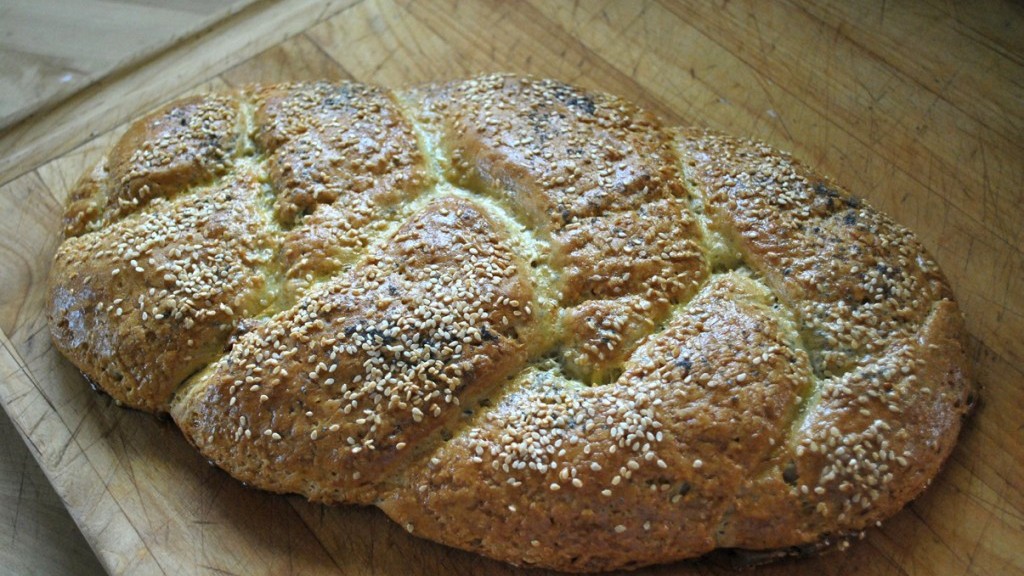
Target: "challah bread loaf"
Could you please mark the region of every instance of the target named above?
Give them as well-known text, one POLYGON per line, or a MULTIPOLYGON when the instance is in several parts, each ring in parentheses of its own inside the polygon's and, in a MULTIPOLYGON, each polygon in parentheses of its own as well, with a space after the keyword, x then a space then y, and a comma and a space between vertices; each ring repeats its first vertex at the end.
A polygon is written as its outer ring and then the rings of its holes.
POLYGON ((760 144, 694 129, 672 130, 633 104, 552 81, 493 75, 397 92, 351 83, 278 85, 176 101, 138 122, 72 193, 50 279, 49 312, 54 343, 87 377, 125 406, 169 414, 203 455, 249 485, 321 501, 375 504, 413 534, 514 563, 576 572, 627 568, 694 557, 719 548, 774 552, 839 543, 896 512, 926 487, 951 450, 972 397, 959 311, 938 268, 909 232, 788 156, 760 144))

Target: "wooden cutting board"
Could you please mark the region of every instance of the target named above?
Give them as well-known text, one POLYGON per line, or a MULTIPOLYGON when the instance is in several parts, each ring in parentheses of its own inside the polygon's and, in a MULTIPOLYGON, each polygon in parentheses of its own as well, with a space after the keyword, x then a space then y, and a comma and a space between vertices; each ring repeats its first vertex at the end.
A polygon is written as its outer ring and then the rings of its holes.
MULTIPOLYGON (((42 308, 47 271, 57 243, 57 222, 69 187, 123 130, 124 122, 163 101, 187 92, 257 81, 352 79, 397 87, 497 70, 533 73, 612 92, 643 104, 673 124, 698 124, 765 140, 808 161, 913 230, 946 271, 964 310, 982 399, 945 469, 923 496, 844 554, 773 565, 767 574, 1024 574, 1024 108, 1024 10, 995 0, 966 8, 934 0, 895 6, 884 2, 767 3, 581 2, 433 2, 285 0, 259 3, 134 70, 82 91, 46 115, 15 126, 0 137, 0 401, 102 563, 113 574, 228 574, 519 574, 517 569, 413 538, 374 509, 322 506, 246 488, 204 461, 167 422, 116 407, 90 390, 79 374, 51 348, 42 308)), ((647 574, 730 574, 730 569, 703 560, 645 570, 647 574)))
POLYGON ((192 34, 196 34, 255 0, 230 0, 215 2, 200 0, 119 0, 115 7, 105 0, 6 0, 0 12, 0 129, 5 128, 88 85, 135 64, 192 34))

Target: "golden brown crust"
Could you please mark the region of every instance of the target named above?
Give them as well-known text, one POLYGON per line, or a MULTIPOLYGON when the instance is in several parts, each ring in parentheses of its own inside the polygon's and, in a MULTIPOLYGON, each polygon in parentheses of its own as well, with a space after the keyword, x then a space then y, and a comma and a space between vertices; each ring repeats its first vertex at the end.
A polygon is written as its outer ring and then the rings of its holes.
POLYGON ((470 422, 469 428, 412 471, 405 487, 379 505, 391 516, 415 533, 514 562, 577 571, 646 564, 699 555, 715 548, 715 528, 744 474, 785 432, 782 425, 806 382, 806 359, 785 343, 786 337, 771 313, 766 290, 744 275, 730 274, 713 279, 659 334, 647 340, 631 357, 627 370, 614 384, 586 387, 565 378, 556 367, 528 371, 502 401, 470 422))
POLYGON ((253 90, 255 143, 266 157, 267 178, 276 195, 274 206, 278 219, 287 230, 281 255, 282 265, 300 293, 311 281, 328 277, 364 254, 373 238, 380 236, 392 222, 404 215, 402 205, 417 197, 428 184, 425 162, 414 131, 386 90, 353 83, 280 84, 253 90))
POLYGON ((533 315, 524 311, 532 293, 520 263, 504 244, 495 223, 466 200, 441 199, 413 217, 383 247, 346 274, 316 286, 293 307, 273 317, 240 338, 209 374, 198 377, 177 400, 171 412, 189 439, 212 460, 227 464, 239 479, 272 490, 303 493, 315 500, 371 502, 396 481, 388 474, 437 430, 452 423, 461 411, 459 406, 494 388, 525 364, 533 315))
POLYGON ((211 96, 196 96, 177 101, 135 123, 111 150, 108 161, 110 193, 106 205, 106 215, 108 219, 131 213, 154 198, 168 195, 190 186, 203 183, 228 171, 241 139, 239 124, 241 118, 237 101, 230 97, 215 95, 211 96))
POLYGON ((186 377, 218 357, 238 321, 257 313, 269 304, 269 290, 275 281, 268 265, 277 240, 267 226, 256 176, 242 171, 216 185, 169 200, 157 199, 139 211, 97 231, 67 239, 57 252, 49 278, 49 320, 57 349, 70 358, 90 379, 121 403, 148 411, 167 411, 170 397, 186 377))
POLYGON ((947 283, 911 233, 789 157, 761 144, 693 130, 680 135, 680 146, 688 157, 689 178, 701 190, 711 224, 731 242, 750 266, 761 272, 799 319, 801 334, 810 350, 816 374, 826 376, 847 371, 867 355, 880 352, 890 342, 915 332, 936 301, 950 297, 947 283))
POLYGON ((628 568, 700 555, 716 549, 815 550, 890 516, 925 488, 950 452, 972 399, 960 315, 944 277, 910 233, 788 156, 762 145, 698 130, 672 131, 629 102, 551 81, 495 75, 397 93, 353 83, 286 84, 176 102, 138 122, 71 194, 50 283, 49 311, 54 344, 103 389, 128 406, 170 414, 203 455, 252 485, 322 501, 376 504, 414 534, 511 562, 574 571, 628 568))
POLYGON ((722 546, 769 548, 791 545, 794 532, 809 543, 824 533, 865 528, 890 515, 926 486, 952 447, 972 389, 963 372, 967 362, 961 343, 962 327, 946 281, 911 233, 788 157, 759 144, 699 131, 681 134, 679 145, 689 153, 688 177, 701 189, 711 221, 793 312, 802 341, 811 359, 816 390, 795 422, 787 444, 748 478, 722 528, 722 546))
POLYGON ((608 95, 584 91, 560 82, 503 75, 491 75, 422 90, 411 98, 423 100, 418 117, 430 129, 438 130, 438 144, 446 151, 448 176, 458 184, 502 197, 528 225, 550 233, 579 218, 638 208, 653 199, 683 196, 670 135, 662 129, 656 118, 630 103, 608 95))

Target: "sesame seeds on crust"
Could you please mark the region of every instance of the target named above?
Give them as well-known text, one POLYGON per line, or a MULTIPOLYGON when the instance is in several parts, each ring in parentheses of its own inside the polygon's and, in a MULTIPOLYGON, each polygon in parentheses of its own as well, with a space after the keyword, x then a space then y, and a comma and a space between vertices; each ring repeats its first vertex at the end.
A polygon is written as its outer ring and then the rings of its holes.
POLYGON ((734 139, 693 129, 680 136, 679 145, 690 155, 689 175, 705 193, 711 218, 745 256, 750 265, 764 274, 783 301, 797 313, 802 337, 807 341, 816 373, 823 376, 842 373, 868 354, 878 354, 889 342, 906 337, 918 329, 935 301, 948 296, 948 287, 934 263, 922 256, 923 250, 911 233, 818 176, 793 159, 762 144, 734 139))
POLYGON ((202 442, 205 434, 226 435, 229 441, 210 444, 207 454, 219 460, 241 462, 234 473, 257 484, 275 477, 274 490, 301 491, 309 481, 318 483, 317 499, 356 500, 383 481, 382 472, 404 457, 405 446, 449 424, 463 401, 491 388, 527 361, 523 339, 535 318, 522 312, 531 295, 516 259, 502 243, 494 224, 467 201, 445 198, 428 206, 398 230, 386 245, 348 273, 317 286, 294 306, 244 335, 174 413, 180 424, 202 442), (306 470, 300 479, 282 472, 294 468, 306 470), (258 458, 250 471, 244 463, 258 458))
POLYGON ((88 374, 117 400, 146 410, 166 410, 170 397, 185 377, 217 357, 237 322, 267 305, 267 289, 273 280, 268 268, 275 244, 258 209, 258 184, 254 176, 240 171, 236 178, 171 200, 156 198, 147 207, 96 232, 68 239, 58 250, 51 275, 49 316, 58 348, 80 366, 97 366, 101 371, 88 374))
POLYGON ((698 131, 674 132, 629 102, 550 81, 495 75, 396 93, 352 83, 279 85, 171 105, 151 118, 178 118, 181 129, 135 127, 117 149, 139 155, 127 180, 114 155, 99 164, 72 195, 51 282, 49 309, 55 345, 120 402, 156 412, 169 410, 190 441, 215 463, 255 486, 331 502, 375 503, 414 534, 518 563, 581 571, 633 566, 696 555, 716 547, 783 548, 861 530, 888 516, 922 490, 949 452, 970 399, 958 312, 941 274, 910 233, 785 155, 764 146, 698 131), (159 155, 180 145, 188 148, 174 158, 159 155))
POLYGON ((490 555, 513 560, 535 538, 544 552, 558 558, 557 565, 584 571, 611 561, 625 548, 644 555, 659 550, 683 548, 699 554, 715 547, 717 523, 744 477, 742 472, 760 460, 786 433, 785 425, 807 384, 807 357, 787 344, 787 335, 770 315, 765 288, 739 274, 728 274, 713 279, 662 332, 647 340, 631 357, 626 372, 614 383, 586 388, 565 378, 555 369, 528 371, 521 376, 522 388, 508 395, 462 434, 445 445, 424 469, 413 471, 411 485, 422 489, 403 491, 381 506, 394 518, 412 516, 427 536, 457 541, 483 538, 490 555), (490 517, 493 532, 471 535, 472 525, 457 521, 464 513, 490 517), (515 504, 516 512, 501 513, 507 501, 515 504), (743 384, 736 379, 743 373, 755 375, 743 384), (530 528, 554 523, 550 530, 530 528), (684 517, 686 530, 675 528, 684 517))
POLYGON ((470 189, 485 190, 499 197, 506 195, 509 203, 527 225, 548 231, 557 231, 575 219, 613 212, 634 210, 654 199, 683 196, 671 140, 652 115, 616 97, 581 90, 563 83, 504 75, 488 75, 424 91, 420 120, 442 132, 438 140, 447 151, 448 169, 454 182, 470 189))
POLYGON ((138 123, 123 136, 111 152, 108 161, 111 191, 107 205, 107 218, 115 218, 133 211, 153 198, 170 194, 189 186, 203 183, 228 171, 231 167, 240 141, 239 124, 241 120, 238 102, 232 98, 220 96, 207 97, 197 96, 168 105, 138 123))
POLYGON ((352 83, 331 84, 322 83, 290 84, 257 89, 255 94, 256 145, 267 154, 267 180, 276 193, 274 204, 276 216, 287 230, 282 255, 286 276, 304 285, 327 276, 358 259, 391 222, 405 215, 400 207, 423 192, 428 182, 425 158, 420 150, 414 130, 398 108, 389 91, 352 83))
POLYGON ((550 243, 549 260, 558 277, 557 300, 571 320, 564 326, 563 356, 571 373, 587 381, 600 381, 615 372, 640 338, 665 318, 670 306, 690 298, 707 277, 707 264, 700 247, 703 240, 690 208, 690 197, 680 178, 680 163, 671 138, 654 117, 631 104, 611 96, 588 92, 559 82, 504 75, 492 75, 422 90, 415 96, 424 101, 417 116, 438 143, 449 179, 477 193, 500 200, 520 222, 550 243), (634 324, 633 337, 617 337, 606 327, 600 335, 591 327, 613 317, 634 324), (581 322, 589 324, 585 333, 574 329, 581 322))

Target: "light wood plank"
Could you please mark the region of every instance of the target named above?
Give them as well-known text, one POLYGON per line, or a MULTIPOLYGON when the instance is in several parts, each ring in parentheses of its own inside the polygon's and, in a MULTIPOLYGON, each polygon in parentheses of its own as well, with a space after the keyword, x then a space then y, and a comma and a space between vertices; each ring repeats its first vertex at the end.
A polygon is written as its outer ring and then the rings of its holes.
POLYGON ((320 80, 333 81, 351 79, 336 61, 332 59, 311 41, 306 34, 301 34, 274 46, 254 57, 224 72, 221 77, 234 86, 239 87, 249 84, 267 84, 281 82, 316 81, 320 80))
MULTIPOLYGON (((6 414, 0 414, 0 543, 0 571, 12 574, 94 575, 103 572, 93 552, 68 514, 62 501, 30 453, 16 427, 6 414), (54 553, 55 542, 60 542, 59 553, 54 553)), ((33 173, 4 191, 26 201, 44 195, 44 185, 33 173)), ((5 357, 5 349, 0 351, 0 379, 8 383, 0 392, 23 393, 12 389, 11 384, 21 378, 21 368, 5 357)), ((24 269, 15 274, 4 274, 0 279, 0 290, 22 289, 20 282, 10 283, 9 278, 24 279, 24 269)), ((7 314, 10 310, 4 309, 3 323, 7 325, 13 321, 7 314)), ((10 255, 4 255, 3 260, 11 263, 10 255)), ((16 260, 24 267, 23 255, 16 260)), ((3 250, 10 249, 11 245, 5 243, 3 250)), ((25 394, 33 396, 31 390, 25 394)))
POLYGON ((953 15, 938 13, 925 6, 897 3, 878 6, 845 2, 795 2, 798 8, 837 32, 867 54, 879 59, 879 65, 889 68, 938 97, 977 122, 986 129, 1000 135, 1019 150, 1024 151, 1024 62, 1010 57, 991 46, 972 41, 968 30, 953 15))
POLYGON ((936 9, 950 15, 974 41, 987 46, 1020 64, 1024 64, 1024 5, 1018 2, 1005 2, 998 0, 986 0, 968 3, 948 2, 941 0, 935 0, 930 3, 936 9))
POLYGON ((52 576, 99 576, 104 572, 78 527, 69 516, 63 503, 29 452, 6 414, 0 414, 0 539, 4 544, 0 549, 0 564, 6 574, 44 574, 52 576), (60 543, 59 553, 54 553, 56 541, 60 543))
POLYGON ((0 130, 119 70, 143 60, 188 35, 197 33, 255 0, 246 0, 200 3, 191 1, 153 2, 94 0, 9 0, 3 5, 0 21, 0 130))

